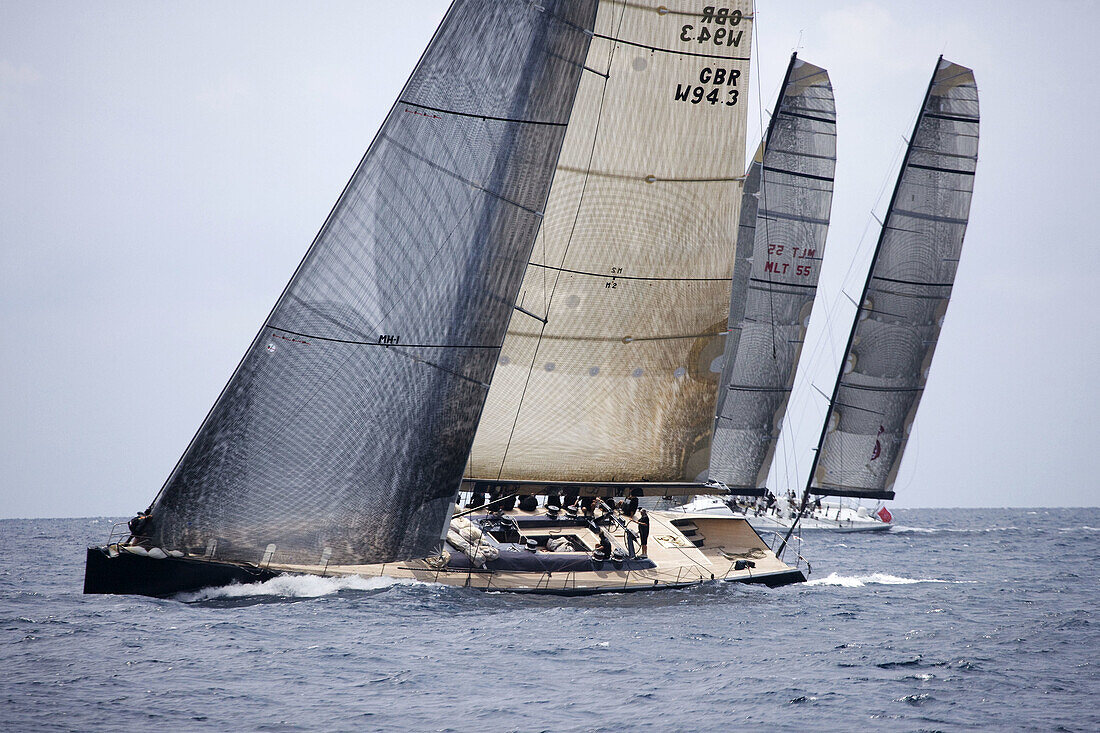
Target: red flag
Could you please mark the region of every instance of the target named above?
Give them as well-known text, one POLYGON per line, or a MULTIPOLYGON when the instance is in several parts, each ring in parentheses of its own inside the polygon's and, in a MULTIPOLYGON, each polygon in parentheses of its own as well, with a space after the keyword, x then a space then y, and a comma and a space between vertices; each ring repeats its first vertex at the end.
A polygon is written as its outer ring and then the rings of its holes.
POLYGON ((891 523, 893 519, 892 515, 887 508, 884 506, 878 510, 877 515, 884 523, 891 523))

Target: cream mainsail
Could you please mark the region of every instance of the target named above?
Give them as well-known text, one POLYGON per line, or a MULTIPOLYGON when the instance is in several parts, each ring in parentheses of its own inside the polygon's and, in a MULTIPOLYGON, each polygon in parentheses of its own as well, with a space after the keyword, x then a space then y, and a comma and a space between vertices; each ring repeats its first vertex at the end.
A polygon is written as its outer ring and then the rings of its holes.
POLYGON ((708 467, 729 308, 743 174, 752 18, 750 1, 744 0, 717 7, 701 2, 600 2, 592 41, 545 212, 496 369, 470 457, 467 476, 478 479, 561 481, 693 481, 704 475, 708 467))

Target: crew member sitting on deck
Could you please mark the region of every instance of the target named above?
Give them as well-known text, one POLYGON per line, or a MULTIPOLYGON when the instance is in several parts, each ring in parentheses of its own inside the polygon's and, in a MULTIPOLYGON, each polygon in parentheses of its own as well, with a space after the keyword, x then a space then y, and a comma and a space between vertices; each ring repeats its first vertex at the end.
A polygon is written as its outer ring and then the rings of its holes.
POLYGON ((600 541, 594 553, 594 558, 598 560, 606 560, 611 556, 612 546, 610 540, 605 532, 600 532, 600 541))
POLYGON ((128 528, 130 532, 130 537, 126 544, 135 545, 146 545, 150 544, 149 536, 152 531, 152 515, 147 511, 138 512, 137 515, 128 522, 128 528))
POLYGON ((520 497, 518 505, 520 510, 530 512, 535 511, 538 507, 538 500, 536 496, 532 495, 524 495, 520 497))
POLYGON ((595 521, 595 497, 585 497, 580 500, 581 515, 586 521, 593 522, 595 521))

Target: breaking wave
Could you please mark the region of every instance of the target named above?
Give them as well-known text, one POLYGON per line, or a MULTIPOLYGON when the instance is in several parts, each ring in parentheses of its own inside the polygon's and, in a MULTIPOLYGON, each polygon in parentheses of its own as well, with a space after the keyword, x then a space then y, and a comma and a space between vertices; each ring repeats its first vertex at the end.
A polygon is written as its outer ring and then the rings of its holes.
POLYGON ((888 530, 892 533, 906 533, 933 534, 938 532, 941 530, 929 528, 904 526, 900 525, 894 525, 888 530))
POLYGON ((923 583, 949 583, 954 582, 940 579, 915 579, 900 577, 882 573, 874 573, 869 575, 855 576, 842 576, 834 572, 826 577, 807 581, 804 585, 810 585, 852 587, 863 587, 867 585, 901 585, 923 583))
POLYGON ((946 528, 928 528, 897 525, 890 528, 890 533, 914 533, 919 534, 962 533, 977 533, 1008 532, 1021 530, 1018 526, 992 527, 946 528))
POLYGON ((313 598, 334 594, 344 590, 370 591, 383 589, 397 585, 421 585, 418 581, 380 577, 366 578, 359 576, 327 577, 312 575, 280 575, 268 581, 250 584, 234 584, 226 586, 202 589, 196 592, 180 593, 175 596, 176 600, 187 602, 267 596, 289 598, 313 598))

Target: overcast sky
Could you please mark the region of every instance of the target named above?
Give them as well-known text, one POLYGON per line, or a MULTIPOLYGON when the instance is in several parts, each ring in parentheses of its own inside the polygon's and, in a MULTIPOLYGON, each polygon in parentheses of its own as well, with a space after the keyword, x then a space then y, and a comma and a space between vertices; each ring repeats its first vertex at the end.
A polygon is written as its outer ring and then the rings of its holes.
MULTIPOLYGON (((0 0, 0 467, 0 517, 123 515, 148 505, 269 311, 386 113, 442 16, 446 2, 204 2, 0 0)), ((1100 260, 1091 218, 1097 187, 1098 91, 1092 50, 1100 2, 921 1, 760 1, 749 139, 759 136, 758 99, 771 108, 791 50, 831 71, 839 115, 836 193, 818 303, 772 485, 779 490, 803 484, 826 404, 815 388, 830 393, 854 308, 843 293, 858 298, 882 215, 908 135, 938 55, 974 68, 981 93, 981 152, 970 223, 951 305, 897 488, 899 506, 1097 506, 1096 451, 1100 317, 1095 303, 1100 260)))

